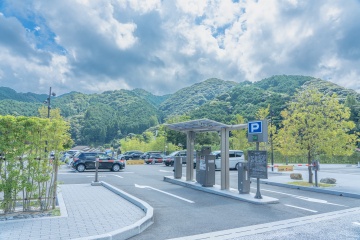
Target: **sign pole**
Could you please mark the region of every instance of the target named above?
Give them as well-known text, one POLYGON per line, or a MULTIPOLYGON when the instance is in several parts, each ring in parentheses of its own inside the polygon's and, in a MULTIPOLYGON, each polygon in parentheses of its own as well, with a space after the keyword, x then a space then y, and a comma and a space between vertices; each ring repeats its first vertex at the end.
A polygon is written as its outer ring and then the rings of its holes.
MULTIPOLYGON (((260 191, 260 178, 257 178, 257 189, 255 197, 257 199, 262 199, 262 197, 260 191)), ((259 151, 259 142, 256 142, 256 151, 259 151)))

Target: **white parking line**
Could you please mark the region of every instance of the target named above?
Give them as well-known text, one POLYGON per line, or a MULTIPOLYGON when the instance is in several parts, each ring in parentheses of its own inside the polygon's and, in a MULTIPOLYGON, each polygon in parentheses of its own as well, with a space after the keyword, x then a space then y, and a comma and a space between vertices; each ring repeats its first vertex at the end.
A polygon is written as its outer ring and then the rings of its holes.
MULTIPOLYGON (((91 176, 87 176, 85 177, 90 177, 94 178, 96 176, 92 175, 91 176)), ((100 177, 107 177, 105 176, 97 176, 100 177)))
MULTIPOLYGON (((265 189, 261 189, 261 191, 266 191, 289 196, 306 201, 319 203, 338 206, 345 207, 349 207, 341 204, 330 203, 325 200, 313 198, 306 197, 297 195, 291 194, 275 191, 265 189)), ((252 188, 255 189, 257 188, 252 188)))
POLYGON ((283 204, 286 206, 295 208, 307 211, 317 213, 315 212, 319 212, 317 211, 305 208, 295 206, 286 204, 283 204))
POLYGON ((162 170, 158 170, 161 172, 171 172, 172 173, 174 171, 162 170))
POLYGON ((360 227, 360 222, 351 222, 355 225, 359 225, 360 227))
POLYGON ((146 186, 135 184, 135 187, 144 189, 148 188, 146 189, 151 189, 165 194, 181 200, 191 203, 194 203, 194 201, 189 200, 185 198, 183 198, 174 194, 173 194, 157 189, 150 186, 146 186))
POLYGON ((123 178, 123 177, 118 175, 112 174, 111 175, 119 178, 123 178))

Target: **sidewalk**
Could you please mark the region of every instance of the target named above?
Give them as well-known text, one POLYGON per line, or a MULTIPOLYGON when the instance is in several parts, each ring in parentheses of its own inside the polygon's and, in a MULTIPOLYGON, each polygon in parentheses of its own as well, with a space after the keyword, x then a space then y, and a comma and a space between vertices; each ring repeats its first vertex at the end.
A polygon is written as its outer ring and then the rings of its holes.
MULTIPOLYGON (((320 169, 318 172, 318 184, 322 178, 335 178, 336 182, 335 186, 329 187, 303 187, 287 184, 290 182, 295 182, 300 180, 294 180, 290 178, 290 173, 301 173, 303 178, 304 179, 300 181, 308 181, 309 176, 307 167, 300 167, 295 164, 294 167, 294 171, 288 172, 278 172, 275 167, 273 173, 270 168, 268 171, 268 179, 262 179, 261 182, 266 184, 299 189, 310 191, 319 192, 335 195, 357 198, 360 198, 360 168, 356 165, 334 164, 326 164, 320 165, 320 169)), ((315 183, 315 174, 312 181, 315 183)))
POLYGON ((0 221, 0 239, 24 240, 29 239, 33 240, 50 239, 127 239, 138 234, 152 224, 153 220, 153 209, 146 203, 130 195, 103 182, 101 186, 92 186, 89 184, 81 184, 61 185, 58 196, 58 200, 61 213, 60 217, 49 217, 21 220, 0 221))

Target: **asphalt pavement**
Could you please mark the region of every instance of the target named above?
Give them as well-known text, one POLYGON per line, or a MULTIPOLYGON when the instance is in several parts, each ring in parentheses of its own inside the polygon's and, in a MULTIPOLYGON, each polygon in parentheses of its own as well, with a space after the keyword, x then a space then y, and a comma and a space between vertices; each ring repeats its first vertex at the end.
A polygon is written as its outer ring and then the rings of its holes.
MULTIPOLYGON (((131 195, 104 182, 100 182, 97 187, 90 184, 64 184, 59 187, 58 202, 62 216, 33 219, 0 221, 0 239, 127 239, 141 233, 153 223, 153 208, 145 202, 131 195)), ((319 180, 328 177, 334 178, 338 181, 335 186, 327 188, 313 187, 301 187, 302 190, 315 191, 347 197, 360 198, 360 168, 355 165, 322 165, 318 175, 319 180)), ((251 226, 241 229, 230 229, 225 231, 209 233, 205 235, 188 236, 180 239, 240 239, 239 233, 246 233, 247 239, 251 239, 251 233, 258 239, 262 239, 261 234, 268 226, 251 226), (214 236, 224 236, 218 238, 214 236)), ((290 173, 302 173, 304 181, 308 177, 307 168, 295 165, 293 172, 281 172, 269 170, 268 179, 263 179, 261 183, 295 188, 288 183, 295 180, 290 179, 290 173)), ((360 208, 341 211, 336 214, 325 214, 317 218, 317 223, 340 217, 359 215, 360 208)), ((289 228, 307 224, 307 219, 295 221, 288 220, 278 224, 289 228)), ((267 223, 273 226, 277 223, 267 223)))

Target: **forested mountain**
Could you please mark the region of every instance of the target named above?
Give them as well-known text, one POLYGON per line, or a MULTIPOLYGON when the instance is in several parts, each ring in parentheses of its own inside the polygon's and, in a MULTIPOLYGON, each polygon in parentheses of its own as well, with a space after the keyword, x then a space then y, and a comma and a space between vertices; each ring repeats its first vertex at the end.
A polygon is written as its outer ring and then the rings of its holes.
POLYGON ((0 115, 8 115, 21 116, 19 115, 26 116, 36 116, 38 113, 38 108, 42 106, 42 104, 40 103, 34 103, 18 101, 14 100, 7 99, 5 100, 0 100, 0 115))
POLYGON ((0 100, 5 100, 5 99, 9 100, 13 100, 21 102, 43 102, 49 96, 45 94, 25 93, 18 93, 14 90, 10 88, 6 87, 0 87, 0 100))
MULTIPOLYGON (((110 142, 125 137, 130 133, 139 134, 147 129, 164 122, 167 117, 177 115, 187 115, 192 119, 207 118, 229 124, 234 123, 235 115, 239 114, 248 120, 253 120, 259 108, 265 108, 270 104, 274 119, 280 120, 280 113, 292 99, 298 88, 316 87, 320 91, 327 94, 337 93, 341 101, 351 108, 352 112, 351 119, 359 125, 360 95, 352 90, 346 89, 327 81, 304 76, 298 76, 278 75, 254 83, 247 81, 238 83, 216 79, 210 79, 179 90, 173 94, 161 96, 154 95, 142 89, 108 91, 97 94, 85 94, 77 92, 71 92, 51 99, 52 108, 59 108, 62 115, 71 123, 71 135, 76 144, 88 144, 98 145, 110 142)), ((43 102, 48 96, 44 94, 20 93, 8 88, 0 88, 0 115, 16 115, 34 116, 38 114, 38 108, 44 106, 43 102)))
POLYGON ((131 91, 135 93, 135 94, 141 98, 157 107, 162 103, 168 99, 168 98, 172 95, 168 94, 161 96, 153 95, 153 94, 148 92, 145 90, 138 88, 135 89, 131 91))
POLYGON ((230 81, 226 81, 214 78, 212 78, 200 83, 195 84, 189 87, 184 88, 171 95, 167 100, 160 104, 159 109, 165 116, 176 115, 180 115, 188 113, 198 107, 204 104, 208 101, 214 99, 218 95, 226 92, 233 88, 237 83, 230 81))
POLYGON ((191 119, 203 118, 207 118, 229 124, 233 121, 236 114, 241 114, 246 120, 255 120, 255 114, 259 108, 266 108, 269 104, 275 119, 280 119, 280 112, 286 108, 287 104, 293 97, 297 90, 308 87, 314 87, 323 93, 331 95, 331 94, 336 93, 344 104, 347 96, 353 96, 358 101, 353 103, 357 106, 351 106, 354 116, 353 121, 359 113, 360 107, 360 95, 353 90, 343 88, 333 83, 312 77, 302 76, 296 76, 280 75, 264 79, 260 81, 252 83, 247 81, 240 83, 234 88, 227 92, 217 96, 217 97, 190 112, 191 119))
POLYGON ((100 144, 107 143, 125 136, 129 133, 140 133, 150 127, 157 125, 161 119, 159 119, 160 114, 155 106, 139 97, 131 91, 125 90, 118 90, 114 91, 109 91, 99 94, 91 94, 87 95, 74 92, 58 98, 54 99, 54 106, 60 108, 62 113, 70 120, 72 138, 79 144, 100 144))

